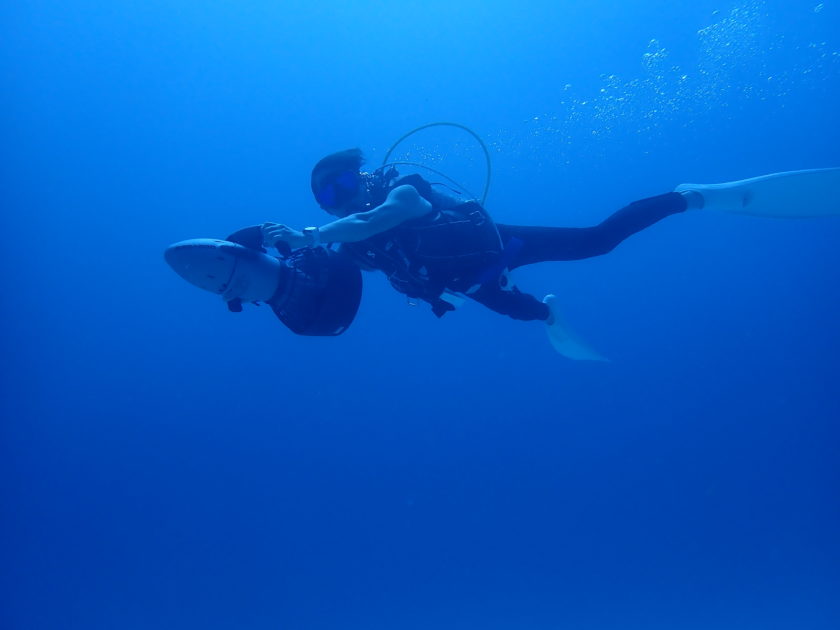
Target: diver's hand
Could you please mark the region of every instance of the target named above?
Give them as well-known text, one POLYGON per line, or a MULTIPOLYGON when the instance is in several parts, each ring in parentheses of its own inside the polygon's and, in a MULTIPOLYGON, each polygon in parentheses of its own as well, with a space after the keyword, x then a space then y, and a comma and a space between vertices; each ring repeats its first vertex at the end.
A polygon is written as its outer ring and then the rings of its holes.
POLYGON ((294 229, 282 224, 270 223, 263 223, 261 229, 264 247, 275 247, 279 241, 285 243, 292 249, 297 249, 306 246, 308 239, 302 232, 294 229))

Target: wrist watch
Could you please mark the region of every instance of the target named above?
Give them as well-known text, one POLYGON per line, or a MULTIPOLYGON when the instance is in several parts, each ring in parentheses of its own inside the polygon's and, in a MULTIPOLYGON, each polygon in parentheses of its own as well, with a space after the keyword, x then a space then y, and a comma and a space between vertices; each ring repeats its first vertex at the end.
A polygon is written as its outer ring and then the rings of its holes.
POLYGON ((302 232, 307 238, 308 242, 308 246, 313 247, 318 247, 321 245, 320 232, 319 227, 305 227, 302 232))

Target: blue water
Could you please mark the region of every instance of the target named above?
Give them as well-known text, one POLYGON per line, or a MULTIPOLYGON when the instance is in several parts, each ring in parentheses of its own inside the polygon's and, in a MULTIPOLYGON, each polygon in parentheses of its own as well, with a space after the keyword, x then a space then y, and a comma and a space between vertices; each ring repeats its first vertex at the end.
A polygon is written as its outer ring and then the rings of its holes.
MULTIPOLYGON (((216 297, 185 284, 162 261, 165 245, 189 237, 223 237, 241 226, 271 220, 299 227, 328 220, 311 199, 307 177, 314 162, 327 153, 359 145, 375 166, 398 136, 428 121, 449 120, 469 125, 487 141, 494 161, 488 209, 503 223, 589 225, 634 200, 668 191, 684 181, 716 182, 793 169, 840 166, 840 1, 535 2, 139 2, 32 0, 0 8, 3 264, 0 623, 3 629, 535 629, 831 629, 840 627, 840 394, 840 219, 789 221, 699 212, 671 217, 598 259, 525 268, 515 279, 528 292, 557 292, 573 327, 612 361, 599 364, 569 362, 552 351, 541 325, 507 320, 472 303, 438 321, 425 307, 412 307, 380 277, 367 275, 361 313, 346 335, 325 339, 295 337, 263 306, 232 315, 216 297)), ((480 148, 462 131, 440 128, 418 133, 398 152, 452 173, 474 190, 485 182, 480 148)))

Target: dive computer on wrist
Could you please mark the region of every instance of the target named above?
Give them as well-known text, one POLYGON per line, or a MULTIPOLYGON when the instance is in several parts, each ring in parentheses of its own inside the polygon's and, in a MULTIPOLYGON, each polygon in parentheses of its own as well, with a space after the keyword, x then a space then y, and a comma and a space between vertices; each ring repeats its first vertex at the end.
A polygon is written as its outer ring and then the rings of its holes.
POLYGON ((303 234, 307 237, 308 241, 308 246, 313 247, 318 247, 321 245, 320 232, 319 227, 305 227, 303 230, 303 234))

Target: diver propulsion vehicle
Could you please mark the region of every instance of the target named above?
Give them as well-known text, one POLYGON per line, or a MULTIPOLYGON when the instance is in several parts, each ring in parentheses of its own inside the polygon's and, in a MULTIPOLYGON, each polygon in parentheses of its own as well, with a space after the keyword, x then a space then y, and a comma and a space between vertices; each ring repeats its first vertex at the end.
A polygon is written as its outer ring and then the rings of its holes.
POLYGON ((222 296, 231 311, 241 311, 244 302, 263 302, 269 305, 277 317, 295 334, 310 336, 335 336, 345 331, 355 318, 361 300, 362 288, 361 271, 347 256, 338 251, 322 247, 301 249, 280 257, 271 256, 262 250, 230 241, 217 239, 192 239, 175 243, 167 248, 164 255, 167 262, 178 275, 191 284, 205 290, 222 296))

